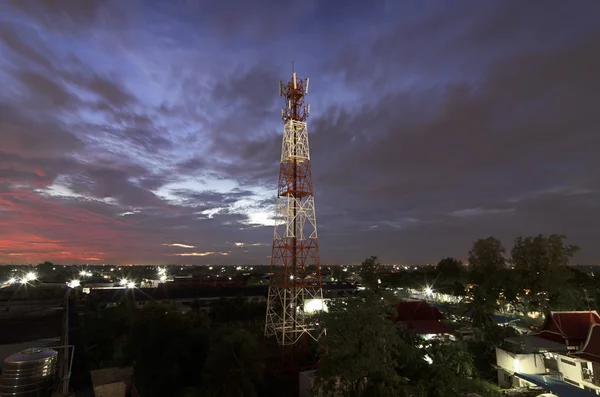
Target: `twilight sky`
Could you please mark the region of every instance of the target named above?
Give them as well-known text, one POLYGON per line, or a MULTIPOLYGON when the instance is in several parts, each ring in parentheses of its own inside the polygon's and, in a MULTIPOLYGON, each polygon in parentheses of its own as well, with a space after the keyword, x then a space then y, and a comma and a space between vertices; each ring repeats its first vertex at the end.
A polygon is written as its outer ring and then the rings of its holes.
POLYGON ((357 262, 370 255, 379 255, 383 262, 434 262, 445 256, 465 257, 474 239, 491 235, 501 238, 509 249, 516 235, 562 232, 583 249, 576 259, 594 265, 600 258, 600 121, 600 2, 596 0, 558 1, 351 0, 255 1, 233 0, 0 0, 0 263, 51 261, 62 263, 268 263, 282 132, 277 80, 290 78, 292 59, 301 77, 311 77, 309 128, 322 263, 357 262))

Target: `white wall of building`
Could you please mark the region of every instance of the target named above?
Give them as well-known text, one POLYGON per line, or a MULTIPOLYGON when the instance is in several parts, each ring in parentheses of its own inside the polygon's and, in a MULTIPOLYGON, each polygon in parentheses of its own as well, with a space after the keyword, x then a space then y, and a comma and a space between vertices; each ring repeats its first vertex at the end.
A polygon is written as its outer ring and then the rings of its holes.
MULTIPOLYGON (((594 390, 600 395, 600 387, 595 385, 588 380, 584 380, 583 375, 583 368, 589 368, 590 372, 592 368, 591 362, 562 355, 558 355, 558 371, 563 374, 563 379, 568 383, 581 388, 587 387, 594 390)), ((592 374, 596 377, 600 376, 600 374, 592 374)))
POLYGON ((496 362, 498 367, 500 367, 498 373, 498 382, 499 386, 509 388, 513 386, 518 387, 532 386, 530 383, 517 377, 511 376, 516 372, 526 374, 545 374, 546 372, 543 356, 539 354, 518 354, 506 351, 500 348, 496 348, 496 362))
POLYGON ((558 355, 558 360, 557 360, 559 372, 563 375, 564 379, 571 382, 567 383, 575 382, 574 386, 582 387, 582 373, 581 365, 580 361, 570 357, 563 355, 558 355))
POLYGON ((509 372, 517 372, 527 374, 545 374, 546 370, 542 354, 517 354, 504 350, 500 348, 496 348, 496 359, 497 365, 509 372))

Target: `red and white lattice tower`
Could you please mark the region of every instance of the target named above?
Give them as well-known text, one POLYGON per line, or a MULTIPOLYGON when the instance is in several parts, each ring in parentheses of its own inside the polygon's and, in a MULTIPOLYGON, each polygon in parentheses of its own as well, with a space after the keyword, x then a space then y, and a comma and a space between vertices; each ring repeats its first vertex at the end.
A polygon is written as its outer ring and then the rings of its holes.
POLYGON ((280 96, 285 97, 285 105, 282 111, 284 127, 275 221, 275 228, 272 248, 271 271, 265 327, 265 338, 275 339, 280 347, 283 367, 294 368, 294 351, 311 340, 318 341, 324 332, 317 330, 311 316, 307 303, 318 310, 323 301, 316 218, 308 137, 307 122, 310 106, 304 103, 305 96, 308 92, 309 79, 300 79, 294 71, 292 78, 287 84, 280 83, 280 96))

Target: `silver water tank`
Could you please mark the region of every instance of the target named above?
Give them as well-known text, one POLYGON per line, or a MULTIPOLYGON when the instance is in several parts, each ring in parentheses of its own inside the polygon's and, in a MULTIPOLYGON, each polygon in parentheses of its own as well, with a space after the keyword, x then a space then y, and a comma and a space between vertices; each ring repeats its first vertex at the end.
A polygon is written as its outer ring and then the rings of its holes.
POLYGON ((41 397, 50 396, 52 391, 56 367, 58 352, 52 349, 36 348, 31 348, 11 355, 5 359, 0 380, 0 396, 35 397, 41 397))

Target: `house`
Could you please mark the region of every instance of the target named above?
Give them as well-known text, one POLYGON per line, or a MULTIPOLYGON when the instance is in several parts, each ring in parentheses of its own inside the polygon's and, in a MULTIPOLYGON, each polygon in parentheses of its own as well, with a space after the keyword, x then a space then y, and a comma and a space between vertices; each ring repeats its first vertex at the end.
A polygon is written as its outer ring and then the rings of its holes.
POLYGON ((395 310, 392 316, 392 321, 402 327, 426 338, 436 337, 440 335, 448 335, 453 333, 453 329, 440 322, 444 317, 437 307, 430 306, 426 301, 402 301, 395 306, 395 310))
POLYGON ((580 379, 581 384, 586 388, 593 388, 600 396, 600 324, 593 324, 590 329, 587 339, 581 350, 570 354, 570 356, 574 358, 575 368, 570 371, 569 374, 574 373, 573 380, 576 381, 580 379), (581 371, 579 371, 579 367, 581 367, 581 371))
POLYGON ((496 355, 498 375, 498 382, 501 387, 511 387, 538 386, 560 395, 589 396, 600 395, 600 317, 596 311, 575 311, 571 312, 549 312, 539 334, 507 338, 500 348, 496 348, 496 355))
POLYGON ((578 351, 582 344, 586 341, 590 328, 592 324, 600 324, 600 316, 596 310, 592 311, 551 312, 550 312, 545 321, 539 334, 542 338, 565 344, 569 351, 578 351))

